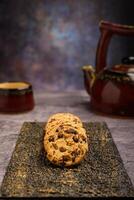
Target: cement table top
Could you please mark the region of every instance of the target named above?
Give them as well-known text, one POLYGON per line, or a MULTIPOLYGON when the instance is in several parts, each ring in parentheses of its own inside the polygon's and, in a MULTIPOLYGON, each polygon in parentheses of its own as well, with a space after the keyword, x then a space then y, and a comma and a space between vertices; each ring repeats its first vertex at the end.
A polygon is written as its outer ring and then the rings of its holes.
POLYGON ((45 122, 50 115, 57 112, 69 112, 73 113, 77 115, 81 118, 83 122, 95 121, 100 122, 105 121, 107 124, 123 161, 124 165, 134 186, 134 119, 130 118, 122 118, 110 117, 103 115, 97 114, 91 111, 89 104, 90 99, 85 91, 63 92, 59 93, 44 92, 40 93, 35 93, 35 104, 36 102, 35 108, 31 111, 26 113, 20 114, 0 114, 0 185, 4 175, 8 164, 10 159, 17 140, 20 129, 24 121, 34 121, 45 122))

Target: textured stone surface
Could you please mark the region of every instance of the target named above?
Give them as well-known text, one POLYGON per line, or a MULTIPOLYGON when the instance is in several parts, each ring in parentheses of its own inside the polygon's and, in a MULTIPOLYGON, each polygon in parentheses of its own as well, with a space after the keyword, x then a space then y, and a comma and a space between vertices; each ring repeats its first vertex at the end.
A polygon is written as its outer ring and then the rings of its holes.
POLYGON ((110 117, 103 115, 97 114, 91 111, 89 104, 89 97, 83 90, 78 92, 62 93, 49 93, 45 92, 43 93, 35 94, 36 105, 33 111, 21 114, 16 114, 11 115, 5 114, 0 114, 0 183, 1 183, 11 156, 13 150, 21 127, 24 121, 39 121, 43 122, 47 120, 48 116, 57 112, 71 112, 77 115, 85 122, 94 121, 92 122, 98 121, 100 122, 105 121, 109 127, 110 131, 119 151, 125 167, 134 185, 134 119, 110 117))
POLYGON ((97 196, 106 197, 116 196, 123 197, 134 196, 134 189, 130 180, 125 170, 121 159, 119 155, 116 147, 113 141, 105 123, 85 123, 84 126, 86 128, 88 140, 89 147, 89 151, 86 155, 85 159, 77 166, 69 168, 63 167, 58 167, 51 164, 44 155, 43 139, 44 137, 43 124, 35 122, 31 123, 26 122, 23 125, 10 163, 8 167, 7 172, 2 185, 1 192, 3 196, 8 197, 46 197, 50 196, 55 197, 55 196, 78 197, 93 197, 97 196))

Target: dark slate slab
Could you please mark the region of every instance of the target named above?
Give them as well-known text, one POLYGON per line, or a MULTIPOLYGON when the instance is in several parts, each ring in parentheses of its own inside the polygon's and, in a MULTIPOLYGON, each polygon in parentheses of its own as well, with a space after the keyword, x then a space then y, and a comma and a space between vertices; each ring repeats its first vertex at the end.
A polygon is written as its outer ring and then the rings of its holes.
POLYGON ((46 158, 44 154, 43 141, 43 136, 44 136, 42 123, 30 122, 25 122, 22 127, 15 149, 12 156, 5 175, 3 181, 1 188, 1 193, 3 197, 77 197, 125 197, 134 196, 134 189, 130 180, 127 174, 120 156, 118 151, 112 138, 110 132, 105 123, 85 123, 84 125, 87 131, 88 137, 89 147, 89 151, 85 159, 81 163, 80 165, 70 168, 64 168, 53 166, 46 158))

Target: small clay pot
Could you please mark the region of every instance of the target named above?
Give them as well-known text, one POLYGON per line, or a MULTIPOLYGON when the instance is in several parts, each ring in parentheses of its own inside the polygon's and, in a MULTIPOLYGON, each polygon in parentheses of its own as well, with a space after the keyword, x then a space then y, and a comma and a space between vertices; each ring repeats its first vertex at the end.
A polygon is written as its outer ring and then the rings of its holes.
POLYGON ((26 82, 4 82, 0 83, 0 112, 9 113, 16 113, 28 111, 33 109, 34 107, 34 102, 32 86, 30 83, 26 82))

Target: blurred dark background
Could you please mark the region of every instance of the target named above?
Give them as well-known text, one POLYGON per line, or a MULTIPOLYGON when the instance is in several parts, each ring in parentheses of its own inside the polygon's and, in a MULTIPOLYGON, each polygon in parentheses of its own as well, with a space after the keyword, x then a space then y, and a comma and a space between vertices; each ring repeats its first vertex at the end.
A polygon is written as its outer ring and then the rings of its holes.
MULTIPOLYGON (((97 45, 100 34, 98 26, 100 20, 107 20, 116 23, 134 25, 134 18, 132 1, 126 0, 64 0, 0 0, 0 82, 5 81, 18 81, 22 80, 31 82, 36 90, 65 91, 77 89, 83 89, 83 75, 80 67, 88 64, 95 65, 95 58, 97 45)), ((122 57, 130 55, 134 55, 134 38, 119 37, 115 36, 111 41, 108 56, 108 66, 121 62, 122 57)))

